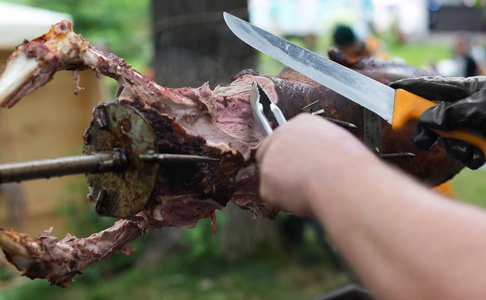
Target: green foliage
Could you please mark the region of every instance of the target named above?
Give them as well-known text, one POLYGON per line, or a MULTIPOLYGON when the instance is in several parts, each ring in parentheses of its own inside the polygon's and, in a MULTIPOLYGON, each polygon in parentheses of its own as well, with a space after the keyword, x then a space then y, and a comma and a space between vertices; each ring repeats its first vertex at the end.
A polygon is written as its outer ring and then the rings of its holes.
POLYGON ((486 185, 484 184, 486 181, 486 170, 480 169, 475 171, 467 169, 464 169, 461 173, 455 176, 452 181, 455 195, 456 198, 463 201, 486 208, 486 185))
POLYGON ((1 264, 0 267, 0 282, 7 281, 12 279, 18 276, 18 273, 13 270, 8 266, 5 264, 1 264))
POLYGON ((81 237, 86 237, 93 233, 98 232, 113 225, 116 220, 111 218, 103 218, 97 215, 94 208, 94 203, 90 203, 87 199, 87 195, 89 191, 85 181, 81 180, 71 183, 68 187, 65 192, 59 209, 58 214, 66 218, 66 222, 67 230, 72 234, 81 237))
POLYGON ((48 286, 45 282, 39 280, 26 282, 24 286, 0 291, 0 299, 11 300, 37 298, 54 300, 59 299, 173 299, 181 300, 188 299, 284 299, 312 299, 323 294, 346 284, 347 280, 346 275, 334 271, 330 266, 321 263, 303 264, 297 259, 275 260, 274 256, 267 254, 260 254, 238 260, 232 264, 226 264, 215 258, 208 258, 189 262, 185 256, 175 256, 164 264, 156 268, 148 270, 132 269, 114 278, 104 278, 88 283, 77 281, 67 289, 62 289, 48 286))
MULTIPOLYGON (((192 260, 196 260, 205 258, 210 257, 220 257, 221 253, 221 247, 219 246, 217 238, 213 237, 211 221, 210 219, 204 219, 200 220, 195 228, 184 231, 182 238, 182 243, 188 248, 188 252, 186 254, 187 259, 192 260)), ((216 211, 216 218, 218 227, 224 226, 225 221, 224 216, 220 211, 216 211)))
POLYGON ((446 45, 442 44, 431 44, 417 43, 401 45, 402 44, 392 44, 391 42, 387 48, 387 52, 393 57, 397 57, 403 60, 407 64, 421 68, 423 68, 428 65, 438 62, 439 60, 451 58, 451 52, 450 48, 446 45))
POLYGON ((84 38, 99 47, 106 45, 107 50, 123 58, 130 64, 134 65, 135 68, 141 69, 150 63, 152 51, 150 28, 151 21, 150 8, 150 0, 140 0, 136 1, 126 0, 105 0, 101 1, 93 0, 65 0, 61 1, 41 0, 6 0, 6 2, 11 2, 70 14, 73 18, 75 32, 82 34, 84 38))
MULTIPOLYGON (((87 237, 92 234, 99 232, 113 225, 117 219, 98 216, 95 211, 94 204, 89 202, 86 196, 89 191, 84 181, 79 181, 71 184, 66 191, 66 196, 62 199, 61 203, 65 203, 60 208, 58 213, 67 219, 66 226, 68 231, 72 234, 78 237, 87 237)), ((131 243, 131 246, 138 250, 129 256, 119 253, 116 254, 108 260, 97 262, 91 265, 83 271, 84 276, 79 276, 75 279, 85 283, 91 283, 96 282, 133 267, 140 256, 142 255, 147 244, 147 236, 142 236, 131 243)))
MULTIPOLYGON (((475 7, 478 9, 480 9, 484 10, 484 8, 486 5, 486 0, 476 0, 474 6, 475 7)), ((486 18, 486 15, 485 16, 486 18)))

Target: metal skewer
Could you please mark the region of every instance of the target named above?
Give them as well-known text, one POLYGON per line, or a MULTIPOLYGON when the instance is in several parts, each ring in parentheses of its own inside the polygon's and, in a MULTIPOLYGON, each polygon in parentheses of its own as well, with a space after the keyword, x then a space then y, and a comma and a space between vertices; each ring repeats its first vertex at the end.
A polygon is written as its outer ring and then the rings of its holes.
POLYGON ((390 159, 407 158, 412 158, 416 156, 414 153, 408 152, 404 152, 400 153, 395 153, 385 154, 381 154, 380 157, 386 159, 390 159))
POLYGON ((345 128, 356 129, 358 128, 355 124, 348 122, 340 120, 330 118, 326 117, 323 117, 327 120, 341 126, 345 128))
POLYGON ((172 162, 176 163, 177 162, 188 163, 211 162, 219 162, 220 160, 219 158, 215 158, 203 156, 196 155, 174 154, 151 153, 148 153, 140 155, 140 159, 144 161, 161 163, 164 162, 172 162))
POLYGON ((85 155, 30 161, 0 165, 0 183, 17 182, 35 179, 56 177, 76 174, 89 173, 100 173, 113 171, 121 168, 127 162, 127 158, 119 151, 111 151, 107 152, 97 153, 89 155, 85 155))
MULTIPOLYGON (((69 175, 89 173, 103 173, 115 171, 122 171, 127 164, 128 159, 121 149, 120 151, 109 151, 87 155, 38 160, 6 164, 0 165, 0 184, 5 183, 45 178, 58 177, 69 175)), ((178 154, 165 154, 148 152, 139 156, 142 161, 153 163, 165 163, 163 162, 179 163, 217 162, 221 159, 203 156, 178 154)))
POLYGON ((172 154, 158 153, 155 135, 149 123, 141 113, 131 106, 115 102, 99 104, 93 111, 93 119, 85 133, 83 151, 84 155, 31 161, 0 165, 0 183, 15 182, 34 179, 47 178, 78 174, 85 174, 89 192, 88 198, 96 203, 96 211, 99 215, 120 218, 132 218, 146 206, 159 176, 159 163, 209 163, 220 162, 219 158, 185 154, 172 154))
POLYGON ((320 108, 320 101, 318 100, 307 105, 302 108, 302 111, 305 112, 309 113, 313 115, 317 115, 321 116, 327 120, 345 128, 353 129, 357 129, 358 128, 355 124, 345 121, 330 118, 325 116, 325 110, 320 108))

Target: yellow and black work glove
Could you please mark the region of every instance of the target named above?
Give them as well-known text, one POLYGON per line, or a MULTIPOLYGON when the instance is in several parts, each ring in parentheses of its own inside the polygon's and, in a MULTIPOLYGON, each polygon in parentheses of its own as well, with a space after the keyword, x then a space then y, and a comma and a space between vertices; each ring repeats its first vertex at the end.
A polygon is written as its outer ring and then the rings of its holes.
MULTIPOLYGON (((481 134, 486 137, 486 75, 466 78, 460 77, 423 77, 396 81, 389 85, 395 89, 400 88, 432 101, 436 100, 441 101, 437 105, 426 110, 419 118, 417 127, 412 138, 413 143, 418 150, 424 151, 431 150, 440 136, 430 129, 441 130, 453 130, 459 128, 466 128, 474 132, 481 134)), ((453 158, 460 161, 471 169, 477 169, 485 163, 485 156, 479 148, 461 140, 444 138, 445 151, 453 158)))

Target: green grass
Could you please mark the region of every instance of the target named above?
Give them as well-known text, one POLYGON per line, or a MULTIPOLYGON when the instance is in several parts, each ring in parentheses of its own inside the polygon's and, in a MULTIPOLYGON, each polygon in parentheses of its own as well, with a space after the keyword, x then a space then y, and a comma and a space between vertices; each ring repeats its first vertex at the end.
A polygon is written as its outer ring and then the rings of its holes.
POLYGON ((480 206, 486 208, 486 169, 481 169, 474 171, 468 169, 464 169, 461 173, 455 176, 452 182, 456 198, 460 200, 480 206))
POLYGON ((311 299, 346 284, 347 280, 345 275, 336 271, 324 260, 320 259, 312 261, 260 253, 231 263, 209 258, 191 261, 184 257, 174 257, 166 262, 150 270, 130 269, 116 276, 99 279, 95 282, 87 283, 84 279, 76 281, 71 287, 64 289, 49 286, 45 280, 22 280, 22 284, 15 287, 0 291, 0 299, 8 300, 41 298, 54 300, 59 299, 166 299, 175 299, 179 300, 190 299, 289 299, 311 299))
POLYGON ((414 44, 398 45, 393 45, 386 47, 386 51, 388 52, 391 57, 397 57, 404 60, 407 64, 412 65, 418 67, 422 67, 431 63, 435 63, 440 60, 445 59, 451 58, 451 50, 447 45, 439 44, 412 43, 414 44))

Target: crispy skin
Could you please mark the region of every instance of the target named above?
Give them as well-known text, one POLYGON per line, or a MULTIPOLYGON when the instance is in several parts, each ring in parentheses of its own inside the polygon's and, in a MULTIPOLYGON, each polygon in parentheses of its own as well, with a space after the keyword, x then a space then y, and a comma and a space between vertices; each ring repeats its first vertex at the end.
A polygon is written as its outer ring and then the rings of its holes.
MULTIPOLYGON (((148 204, 135 221, 121 220, 112 227, 86 238, 77 238, 69 234, 62 240, 52 236, 49 231, 35 240, 23 234, 0 230, 0 245, 9 260, 26 276, 33 278, 47 278, 51 284, 66 287, 72 283, 72 278, 84 268, 95 261, 109 258, 118 251, 129 254, 133 251, 127 243, 140 236, 162 226, 193 227, 202 218, 214 218, 214 210, 223 208, 230 200, 260 217, 274 218, 277 211, 263 203, 258 196, 258 171, 254 157, 263 136, 252 116, 249 98, 252 83, 257 80, 273 100, 279 105, 287 118, 291 118, 301 112, 302 107, 318 99, 327 117, 352 122, 360 128, 350 131, 361 139, 363 135, 363 108, 289 68, 275 78, 251 71, 244 71, 235 76, 231 84, 211 89, 207 83, 198 88, 185 87, 174 89, 162 87, 133 69, 122 59, 93 47, 79 35, 73 33, 71 22, 63 21, 53 26, 46 35, 19 45, 0 72, 0 106, 13 107, 23 96, 46 84, 58 70, 92 70, 98 75, 108 76, 118 81, 117 101, 133 106, 143 114, 154 130, 158 152, 205 155, 221 158, 220 164, 165 165, 160 167, 157 181, 148 204)), ((390 161, 427 184, 436 185, 450 178, 463 167, 448 157, 439 147, 430 152, 416 152, 409 138, 415 125, 411 123, 399 132, 394 132, 384 120, 382 126, 382 153, 413 152, 417 154, 416 158, 390 161)), ((337 52, 331 50, 330 57, 338 62, 386 84, 399 78, 414 77, 427 74, 413 67, 369 58, 352 63, 346 60, 337 52)))

